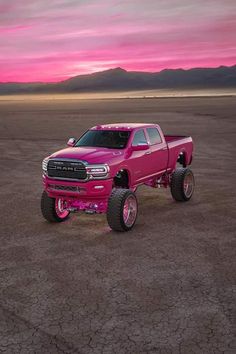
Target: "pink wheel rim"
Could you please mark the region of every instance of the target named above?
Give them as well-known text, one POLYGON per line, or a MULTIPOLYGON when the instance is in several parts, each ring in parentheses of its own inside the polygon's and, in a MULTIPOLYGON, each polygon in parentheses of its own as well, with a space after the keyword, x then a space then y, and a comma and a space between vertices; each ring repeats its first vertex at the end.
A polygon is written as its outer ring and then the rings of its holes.
POLYGON ((190 172, 191 173, 187 173, 184 179, 184 193, 187 198, 190 198, 193 193, 194 187, 194 178, 192 173, 190 172))
POLYGON ((137 202, 136 198, 132 195, 130 195, 125 201, 123 209, 123 219, 124 223, 127 227, 131 227, 134 223, 136 219, 137 213, 137 202))
POLYGON ((66 208, 66 201, 62 198, 56 198, 55 201, 55 208, 57 216, 62 219, 68 216, 69 212, 66 208))

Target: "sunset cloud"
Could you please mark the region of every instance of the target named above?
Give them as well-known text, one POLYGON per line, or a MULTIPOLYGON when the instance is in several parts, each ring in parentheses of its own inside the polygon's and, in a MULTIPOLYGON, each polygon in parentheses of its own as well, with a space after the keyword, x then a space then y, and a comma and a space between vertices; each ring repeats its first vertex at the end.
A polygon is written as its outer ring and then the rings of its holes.
POLYGON ((213 67, 221 65, 231 65, 236 64, 236 5, 235 0, 182 0, 132 0, 120 1, 112 0, 108 1, 102 0, 53 0, 49 2, 44 0, 0 0, 0 81, 59 81, 75 75, 97 71, 119 66, 128 70, 157 71, 167 68, 213 67))

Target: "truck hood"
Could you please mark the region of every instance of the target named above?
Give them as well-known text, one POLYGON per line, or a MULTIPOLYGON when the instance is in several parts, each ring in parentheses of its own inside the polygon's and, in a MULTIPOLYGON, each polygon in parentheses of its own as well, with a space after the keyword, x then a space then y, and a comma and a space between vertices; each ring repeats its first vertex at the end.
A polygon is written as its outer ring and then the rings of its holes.
POLYGON ((93 147, 69 147, 71 148, 66 148, 58 151, 49 156, 49 158, 60 158, 72 159, 89 162, 89 164, 95 164, 108 163, 117 158, 123 155, 123 151, 116 149, 112 149, 93 147))

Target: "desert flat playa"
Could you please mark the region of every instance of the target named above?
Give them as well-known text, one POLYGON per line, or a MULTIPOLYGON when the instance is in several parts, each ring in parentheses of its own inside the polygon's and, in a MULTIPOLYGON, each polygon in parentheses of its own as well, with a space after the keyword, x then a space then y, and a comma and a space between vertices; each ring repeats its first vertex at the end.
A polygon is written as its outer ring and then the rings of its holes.
POLYGON ((236 352, 235 330, 236 326, 235 288, 236 280, 236 214, 235 210, 236 200, 235 182, 236 164, 236 97, 231 93, 232 98, 213 95, 206 97, 141 98, 103 97, 95 99, 70 97, 30 99, 0 98, 0 132, 1 176, 0 193, 2 204, 0 239, 0 351, 8 353, 128 353, 223 353, 232 354, 236 352), (192 135, 195 146, 192 168, 196 179, 195 193, 191 202, 180 204, 173 201, 169 190, 140 187, 137 192, 139 204, 139 213, 136 227, 128 233, 121 234, 110 231, 107 225, 105 215, 74 214, 66 223, 52 225, 43 220, 40 211, 40 201, 42 189, 41 174, 41 162, 44 157, 65 146, 69 136, 79 137, 87 128, 99 124, 116 122, 149 122, 158 123, 166 134, 192 135))
POLYGON ((36 101, 73 100, 80 100, 97 99, 101 100, 114 99, 130 99, 161 98, 185 98, 198 97, 202 98, 211 97, 236 97, 236 88, 220 88, 218 89, 181 89, 183 90, 169 89, 142 90, 132 91, 123 91, 119 92, 115 91, 111 92, 92 92, 82 93, 48 94, 22 94, 0 95, 0 102, 17 101, 36 101))

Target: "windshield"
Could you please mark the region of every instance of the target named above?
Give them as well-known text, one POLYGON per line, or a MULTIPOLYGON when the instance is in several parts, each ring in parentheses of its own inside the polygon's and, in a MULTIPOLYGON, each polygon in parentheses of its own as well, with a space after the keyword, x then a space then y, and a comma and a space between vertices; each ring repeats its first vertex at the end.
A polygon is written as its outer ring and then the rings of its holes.
POLYGON ((89 130, 79 139, 75 145, 77 147, 81 147, 85 146, 92 147, 101 147, 115 149, 121 149, 125 148, 129 139, 130 135, 130 131, 107 130, 106 130, 89 130))

